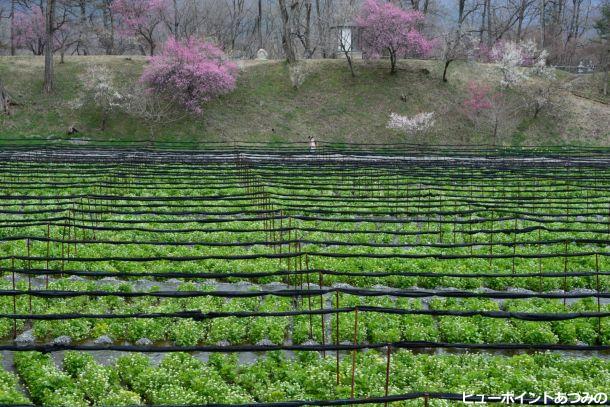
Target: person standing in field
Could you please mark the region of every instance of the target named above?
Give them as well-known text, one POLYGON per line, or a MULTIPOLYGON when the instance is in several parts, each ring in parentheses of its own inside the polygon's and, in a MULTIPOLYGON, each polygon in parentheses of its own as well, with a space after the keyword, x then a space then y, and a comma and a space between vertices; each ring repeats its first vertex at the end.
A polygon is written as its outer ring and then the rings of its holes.
POLYGON ((313 136, 309 136, 309 149, 310 153, 314 153, 316 152, 317 144, 315 139, 313 136))

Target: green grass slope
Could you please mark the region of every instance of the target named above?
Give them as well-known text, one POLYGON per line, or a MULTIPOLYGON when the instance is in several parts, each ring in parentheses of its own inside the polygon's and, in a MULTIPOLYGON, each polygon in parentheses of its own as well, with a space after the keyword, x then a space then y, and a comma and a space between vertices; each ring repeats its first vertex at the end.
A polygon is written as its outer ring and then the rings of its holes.
MULTIPOLYGON (((184 117, 163 126, 152 126, 124 115, 116 114, 111 117, 105 132, 99 131, 100 115, 95 109, 74 109, 74 103, 80 92, 80 77, 88 64, 103 64, 109 67, 119 82, 137 80, 146 60, 140 57, 66 57, 66 64, 56 64, 57 92, 52 97, 41 94, 43 59, 32 57, 0 57, 0 76, 17 103, 10 116, 0 116, 0 138, 14 137, 26 139, 64 137, 67 128, 73 124, 81 131, 80 137, 92 139, 140 139, 222 141, 245 140, 265 143, 279 141, 305 141, 309 135, 328 142, 414 142, 430 144, 479 144, 492 142, 489 133, 477 128, 461 113, 461 103, 465 97, 468 82, 473 79, 496 85, 499 81, 499 73, 494 65, 467 63, 455 63, 450 71, 448 83, 441 83, 441 63, 434 61, 402 61, 397 75, 389 75, 387 61, 374 62, 356 61, 357 78, 351 78, 344 60, 306 61, 307 78, 297 91, 291 85, 286 64, 275 61, 257 63, 250 61, 242 64, 236 91, 208 104, 202 117, 184 117), (436 111, 437 117, 435 129, 424 138, 414 139, 386 128, 389 113, 412 114, 424 111, 436 111)), ((534 119, 528 113, 517 116, 514 130, 497 141, 505 145, 554 145, 565 144, 610 145, 610 107, 606 104, 574 95, 565 88, 554 109, 549 109, 534 119)), ((523 96, 515 91, 509 96, 518 102, 523 96)), ((567 83, 573 78, 563 73, 560 80, 567 83)))

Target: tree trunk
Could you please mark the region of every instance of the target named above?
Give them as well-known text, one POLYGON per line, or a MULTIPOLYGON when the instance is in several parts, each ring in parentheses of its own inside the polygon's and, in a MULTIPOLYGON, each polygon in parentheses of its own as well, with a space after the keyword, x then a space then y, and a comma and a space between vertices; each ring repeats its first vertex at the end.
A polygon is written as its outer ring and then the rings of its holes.
POLYGON ((105 131, 106 130, 106 126, 108 114, 105 109, 104 109, 102 113, 102 117, 100 129, 101 131, 105 131))
POLYGON ((303 35, 304 37, 304 49, 305 56, 308 60, 313 56, 313 52, 311 44, 311 17, 312 7, 311 0, 305 0, 305 26, 303 35))
POLYGON ((53 92, 53 81, 54 77, 53 66, 53 37, 54 31, 55 9, 55 0, 47 0, 46 32, 45 53, 44 81, 43 88, 45 93, 49 94, 53 92))
POLYGON ((297 60, 292 37, 291 22, 290 18, 286 4, 286 0, 279 0, 279 4, 280 12, 282 23, 282 44, 287 62, 289 63, 293 63, 297 60))
MULTIPOLYGON (((83 50, 83 55, 89 55, 89 52, 86 39, 84 41, 83 36, 88 31, 85 29, 86 21, 86 4, 85 0, 80 0, 79 4, 80 12, 80 17, 79 24, 80 22, 79 32, 80 30, 79 37, 78 46, 82 46, 83 50)), ((62 64, 63 62, 63 50, 62 52, 62 64)))
POLYGON ((114 16, 110 7, 109 5, 108 8, 109 12, 110 30, 111 35, 110 42, 110 46, 109 51, 110 49, 110 55, 114 54, 115 35, 114 22, 114 16))
POLYGON ((258 12, 256 25, 257 25, 258 48, 258 49, 262 49, 263 47, 262 23, 262 0, 258 0, 258 12))
POLYGON ((541 1, 540 10, 540 26, 541 44, 541 48, 545 48, 545 28, 546 30, 545 23, 546 4, 546 0, 539 0, 541 1))
POLYGON ((352 51, 351 47, 351 43, 349 47, 345 44, 343 35, 339 33, 339 45, 346 59, 352 77, 356 77, 355 72, 353 66, 351 51, 352 51))
POLYGON ((486 9, 487 5, 487 1, 483 1, 483 10, 481 14, 481 22, 479 36, 479 41, 482 45, 483 41, 483 37, 484 39, 486 13, 487 13, 486 9))
POLYGON ((0 80, 0 112, 7 114, 9 113, 9 99, 1 79, 0 80))
POLYGON ((315 4, 317 21, 317 27, 319 43, 319 46, 321 50, 322 58, 327 58, 329 53, 328 46, 328 38, 327 34, 328 32, 327 27, 327 23, 323 17, 323 12, 320 6, 320 0, 316 0, 315 4))
POLYGON ((608 79, 610 79, 608 76, 608 72, 610 69, 610 41, 609 43, 607 39, 606 41, 606 47, 608 48, 606 51, 606 63, 604 69, 604 96, 608 96, 608 79))
POLYGON ((397 60, 396 54, 393 50, 389 50, 389 53, 391 65, 391 74, 395 74, 397 72, 396 65, 397 63, 396 58, 397 60))
POLYGON ((10 55, 15 57, 16 53, 16 39, 15 22, 14 20, 16 8, 16 1, 18 0, 11 0, 10 23, 10 55))
POLYGON ((352 56, 348 53, 346 53, 346 59, 348 63, 348 67, 349 67, 352 78, 355 78, 356 76, 354 69, 352 60, 352 56))
POLYGON ((178 10, 177 0, 173 0, 174 21, 173 23, 174 25, 174 36, 177 40, 179 38, 179 34, 178 31, 179 27, 178 10))
POLYGON ((464 19, 464 14, 465 4, 466 0, 459 0, 458 3, 458 30, 462 31, 461 30, 461 27, 463 23, 464 19))
POLYGON ((487 6, 487 31, 488 35, 487 42, 488 47, 491 48, 492 44, 492 22, 491 15, 492 17, 491 7, 492 5, 491 0, 486 0, 487 6))
POLYGON ((526 6, 526 2, 525 0, 521 0, 519 7, 517 21, 517 42, 520 42, 522 37, 522 32, 525 13, 526 6))
POLYGON ((452 61, 453 63, 453 59, 448 59, 445 63, 444 68, 442 80, 443 82, 447 82, 448 81, 446 76, 447 74, 448 68, 451 63, 452 61))

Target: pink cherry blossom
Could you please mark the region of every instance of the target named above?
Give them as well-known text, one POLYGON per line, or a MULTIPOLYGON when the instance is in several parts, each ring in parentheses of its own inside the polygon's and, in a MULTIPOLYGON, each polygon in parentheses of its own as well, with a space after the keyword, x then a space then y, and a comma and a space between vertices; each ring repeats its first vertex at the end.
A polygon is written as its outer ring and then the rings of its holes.
POLYGON ((112 11, 118 18, 117 33, 121 36, 127 38, 135 38, 141 40, 149 47, 150 55, 154 55, 156 45, 155 32, 170 8, 169 0, 113 0, 111 7, 112 11))
POLYGON ((169 97, 188 110, 196 114, 202 114, 202 104, 235 89, 237 69, 236 65, 225 60, 223 52, 213 44, 200 39, 190 38, 180 41, 172 38, 167 41, 161 54, 150 58, 150 63, 145 69, 140 80, 153 92, 169 97))
POLYGON ((432 48, 432 42, 425 38, 418 29, 424 18, 423 14, 417 11, 409 10, 404 10, 392 4, 378 0, 365 0, 356 22, 362 29, 361 37, 363 49, 370 58, 377 58, 386 53, 390 56, 392 73, 396 71, 396 59, 410 56, 427 56, 432 48))
POLYGON ((45 22, 45 17, 40 8, 34 7, 31 12, 16 12, 14 20, 16 46, 26 48, 31 51, 36 55, 42 55, 46 41, 45 22))
POLYGON ((491 109, 493 106, 494 99, 496 98, 496 94, 492 91, 490 86, 478 83, 474 81, 470 81, 468 85, 468 98, 462 102, 465 112, 469 116, 475 116, 483 111, 491 109))

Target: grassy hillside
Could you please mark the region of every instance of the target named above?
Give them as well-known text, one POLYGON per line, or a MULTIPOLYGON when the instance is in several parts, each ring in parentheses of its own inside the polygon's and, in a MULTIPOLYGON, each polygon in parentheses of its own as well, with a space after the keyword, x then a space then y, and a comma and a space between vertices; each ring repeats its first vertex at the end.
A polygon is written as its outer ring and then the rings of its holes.
MULTIPOLYGON (((105 132, 99 130, 100 114, 93 109, 75 110, 73 106, 79 92, 79 78, 87 64, 105 64, 122 80, 136 80, 146 60, 139 57, 118 57, 68 57, 65 64, 57 64, 57 94, 51 98, 42 95, 42 59, 31 57, 0 57, 0 75, 18 103, 10 117, 0 116, 0 137, 47 138, 62 137, 69 126, 74 124, 81 132, 80 137, 95 139, 112 138, 128 139, 199 140, 217 141, 246 140, 265 142, 282 140, 303 141, 311 134, 319 140, 338 142, 423 142, 431 144, 478 144, 491 142, 488 134, 475 128, 460 111, 460 102, 465 98, 467 82, 473 78, 496 85, 500 78, 494 65, 455 63, 445 84, 440 81, 441 64, 434 61, 402 61, 398 75, 389 75, 386 62, 357 62, 357 78, 351 78, 344 60, 307 61, 308 76, 300 90, 294 90, 290 84, 286 65, 280 62, 248 63, 242 67, 236 91, 209 104, 205 109, 204 116, 183 118, 160 128, 151 128, 144 123, 123 115, 113 115, 105 132), (414 140, 385 128, 389 113, 413 114, 424 111, 436 111, 438 120, 434 130, 425 140, 414 140)), ((606 104, 576 96, 567 87, 556 101, 558 108, 544 112, 535 120, 529 115, 518 116, 515 131, 503 136, 500 142, 506 145, 567 144, 610 145, 610 107, 606 104)), ((574 78, 564 73, 561 80, 567 84, 574 78)), ((516 100, 523 96, 514 91, 510 96, 516 100)))

